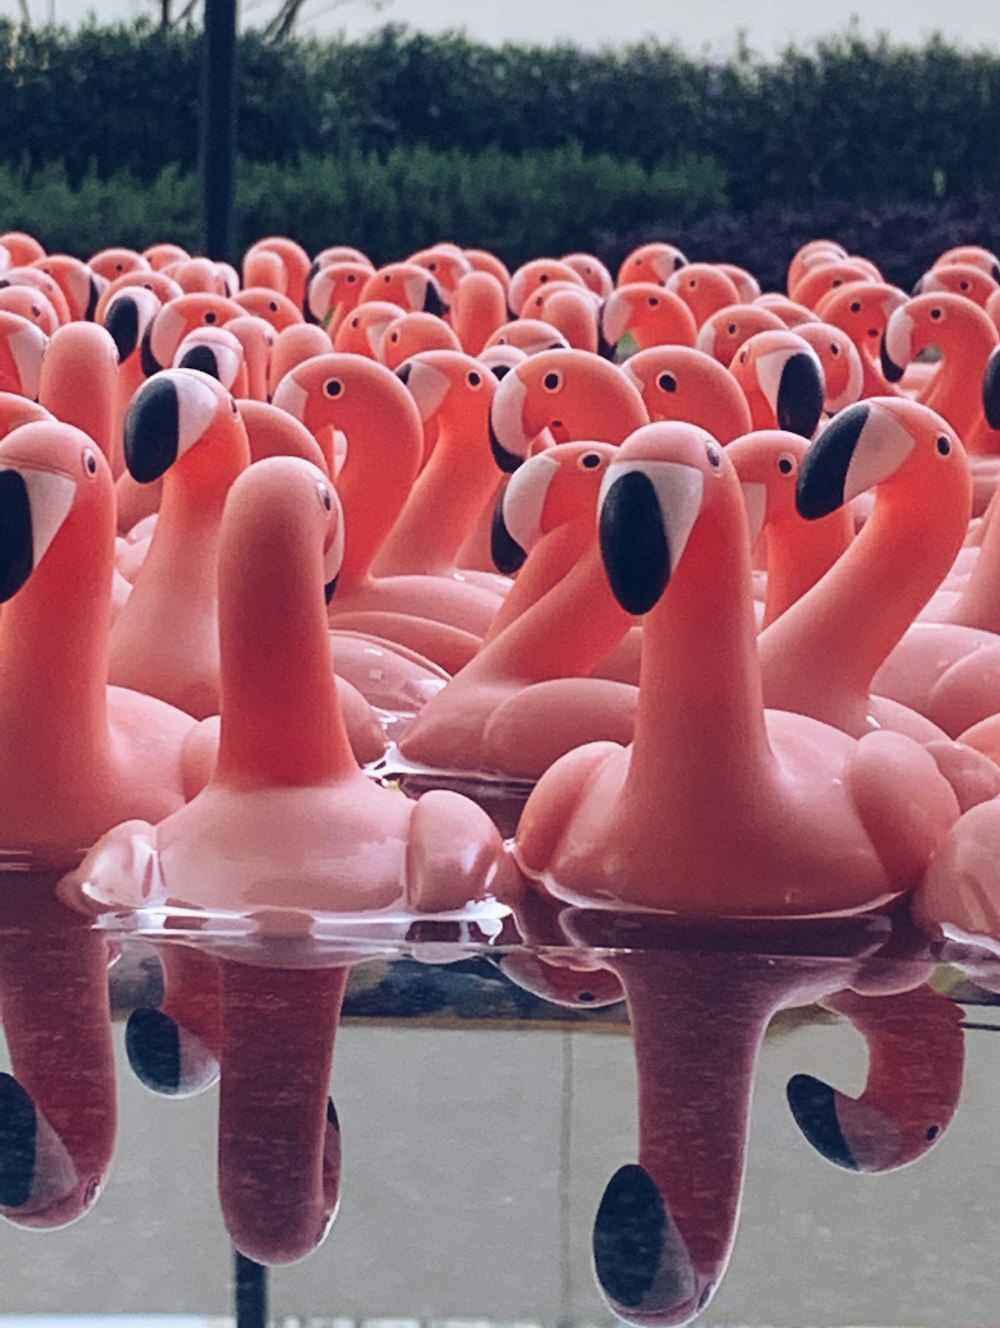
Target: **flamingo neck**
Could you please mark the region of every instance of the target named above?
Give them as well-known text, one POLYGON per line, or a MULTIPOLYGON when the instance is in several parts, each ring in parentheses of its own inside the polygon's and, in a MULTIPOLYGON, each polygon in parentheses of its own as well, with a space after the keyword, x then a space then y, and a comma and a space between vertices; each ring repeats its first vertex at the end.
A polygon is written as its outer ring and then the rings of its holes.
POLYGON ((379 574, 443 574, 453 571, 460 548, 482 508, 496 487, 497 471, 489 450, 485 417, 470 429, 442 416, 439 422, 436 444, 379 553, 375 566, 379 574))
POLYGON ((593 539, 594 515, 590 513, 582 517, 557 527, 543 536, 534 547, 501 604, 484 640, 487 645, 560 581, 578 561, 587 545, 593 539))
POLYGON ((365 421, 350 430, 347 457, 337 479, 337 490, 343 507, 347 536, 345 555, 337 586, 344 597, 367 582, 373 561, 403 509, 420 466, 423 453, 423 437, 415 407, 406 396, 406 402, 385 398, 365 421))
POLYGON ((760 672, 756 653, 749 542, 739 489, 720 495, 697 519, 679 564, 659 603, 644 618, 639 697, 632 756, 623 801, 660 820, 663 802, 675 799, 677 807, 691 805, 703 816, 705 804, 716 805, 731 795, 743 802, 750 776, 772 762, 764 721, 760 672))
POLYGON ((4 762, 27 778, 28 770, 58 769, 68 780, 70 771, 79 767, 91 779, 109 750, 107 695, 108 643, 114 542, 110 520, 104 532, 85 527, 83 512, 71 512, 58 536, 22 590, 4 606, 0 622, 0 731, 3 735, 4 762))
POLYGON ((796 519, 768 524, 766 532, 767 586, 763 626, 768 626, 792 605, 822 577, 849 546, 853 533, 853 524, 849 509, 844 508, 811 523, 796 519))
POLYGON ((321 567, 315 546, 292 523, 272 524, 260 519, 237 540, 227 540, 220 567, 221 733, 217 779, 224 783, 251 786, 316 784, 357 772, 339 704, 332 663, 321 567))
POLYGON ((589 672, 624 636, 632 620, 612 596, 599 554, 593 523, 589 523, 589 544, 570 571, 478 653, 464 671, 467 678, 506 676, 529 684, 564 677, 579 677, 589 672))
POLYGON ((942 360, 921 398, 923 403, 946 418, 965 443, 981 421, 983 414, 981 394, 978 390, 970 390, 970 382, 981 382, 989 356, 997 344, 997 334, 989 319, 980 309, 976 311, 983 316, 964 319, 953 344, 942 345, 942 360))
POLYGON ((996 632, 1000 626, 1000 613, 997 602, 997 588, 1000 584, 1000 521, 990 519, 987 525, 980 549, 969 574, 967 582, 954 606, 947 616, 948 621, 956 624, 996 632))
MULTIPOLYGON (((767 704, 826 718, 827 703, 847 695, 866 702, 873 677, 948 572, 963 541, 969 517, 968 477, 964 484, 938 485, 932 496, 936 509, 933 520, 929 514, 926 478, 914 486, 901 481, 878 492, 873 513, 858 536, 829 572, 758 638, 767 704)), ((831 710, 829 723, 840 723, 831 710)))
POLYGON ((727 954, 724 966, 705 953, 674 953, 626 956, 613 964, 626 991, 632 1027, 638 1084, 639 1160, 661 1191, 670 1219, 681 1234, 691 1260, 702 1277, 716 1279, 725 1268, 734 1237, 742 1187, 752 1087, 758 1053, 769 1020, 786 995, 786 983, 776 989, 775 971, 766 972, 767 960, 727 954))

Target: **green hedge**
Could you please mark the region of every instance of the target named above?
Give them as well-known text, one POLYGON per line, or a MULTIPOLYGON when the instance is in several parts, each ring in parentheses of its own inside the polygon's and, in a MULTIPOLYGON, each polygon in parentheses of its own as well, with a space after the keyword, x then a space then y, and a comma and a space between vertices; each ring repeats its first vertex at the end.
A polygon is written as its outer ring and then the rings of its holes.
MULTIPOLYGON (((418 148, 395 148, 384 158, 355 151, 338 160, 305 157, 294 167, 242 162, 237 175, 237 240, 240 251, 264 233, 290 233, 311 252, 338 242, 360 246, 378 263, 395 259, 440 239, 491 248, 515 264, 535 255, 606 247, 612 236, 632 226, 686 221, 725 203, 724 183, 715 164, 692 159, 673 169, 651 169, 603 155, 588 159, 577 146, 510 157, 494 149, 476 156, 418 148)), ((85 256, 111 243, 144 247, 160 239, 198 248, 198 188, 196 176, 169 166, 148 186, 126 172, 103 181, 94 168, 74 187, 61 164, 34 171, 0 167, 0 229, 23 229, 37 235, 47 249, 85 256)))
MULTIPOLYGON (((588 160, 608 155, 653 171, 687 161, 716 162, 733 207, 743 210, 771 203, 801 205, 827 197, 876 201, 957 197, 994 189, 1000 176, 1000 54, 953 49, 936 37, 917 49, 865 41, 853 32, 766 62, 743 50, 725 64, 652 42, 589 54, 575 48, 488 47, 456 34, 435 38, 391 26, 360 42, 298 40, 272 47, 253 31, 239 39, 240 151, 251 161, 289 165, 306 157, 353 160, 352 154, 375 154, 384 162, 395 149, 517 156, 577 147, 588 160)), ((93 171, 103 180, 124 169, 148 185, 172 162, 185 172, 196 168, 200 34, 193 28, 162 31, 141 20, 131 26, 34 31, 0 20, 0 163, 32 172, 57 159, 74 185, 93 171)))

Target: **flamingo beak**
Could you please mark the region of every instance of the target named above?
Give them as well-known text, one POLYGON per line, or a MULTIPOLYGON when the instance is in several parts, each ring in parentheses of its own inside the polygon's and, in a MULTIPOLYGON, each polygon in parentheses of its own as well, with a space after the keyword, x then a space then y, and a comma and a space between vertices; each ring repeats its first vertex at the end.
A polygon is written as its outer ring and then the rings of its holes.
POLYGON ((0 468, 0 603, 6 602, 21 589, 40 562, 73 505, 76 492, 76 484, 64 474, 25 468, 0 468))
POLYGON ((660 599, 679 560, 701 508, 704 480, 701 472, 691 466, 669 462, 621 463, 609 466, 598 501, 599 539, 602 558, 613 594, 627 612, 637 617, 651 610, 660 599))
MULTIPOLYGON (((806 1138, 820 1154, 832 1163, 846 1169, 868 1173, 887 1171, 914 1159, 916 1154, 902 1149, 901 1129, 887 1114, 869 1103, 851 1098, 810 1075, 797 1074, 789 1082, 786 1091, 793 1116, 806 1138)), ((933 1126, 925 1133, 919 1152, 925 1151, 943 1134, 940 1126, 933 1126)))
POLYGON ((183 1027, 161 1010, 140 1006, 130 1014, 126 1027, 126 1050, 130 1066, 140 1082, 157 1094, 176 1097, 188 1097, 199 1093, 213 1084, 218 1078, 219 1068, 217 1060, 202 1039, 183 1027))
POLYGON ((195 369, 205 373, 214 378, 221 381, 220 369, 215 352, 210 347, 203 345, 196 345, 189 348, 180 359, 176 367, 195 369))
POLYGON ((822 414, 825 391, 824 374, 817 358, 813 352, 797 352, 789 356, 782 367, 775 395, 774 408, 779 428, 811 439, 822 414))
POLYGON ((984 411, 987 422, 992 429, 1000 429, 1000 352, 995 351, 988 361, 983 384, 983 401, 984 411))
POLYGON ((606 1187, 595 1221, 593 1236, 594 1263, 597 1280, 617 1313, 635 1325, 674 1325, 687 1323, 707 1304, 714 1289, 714 1282, 701 1277, 651 1175, 639 1164, 621 1166, 606 1187))
POLYGON ((527 558, 527 552, 512 536, 504 520, 504 495, 502 492, 495 505, 491 525, 491 558, 498 571, 505 575, 512 576, 522 567, 527 558))
POLYGON ((114 300, 108 310, 104 325, 114 341, 118 351, 119 362, 123 363, 136 349, 139 341, 139 313, 136 303, 130 297, 120 296, 114 300))
POLYGON ((806 453, 799 474, 796 495, 796 508, 802 517, 813 521, 829 514, 844 506, 847 477, 859 440, 870 415, 870 408, 864 404, 857 404, 846 409, 834 418, 814 441, 806 453))
POLYGON ((201 437, 215 415, 219 404, 215 389, 211 388, 207 378, 189 369, 162 371, 144 384, 133 397, 125 419, 124 441, 125 461, 129 472, 138 483, 148 483, 160 478, 201 437))

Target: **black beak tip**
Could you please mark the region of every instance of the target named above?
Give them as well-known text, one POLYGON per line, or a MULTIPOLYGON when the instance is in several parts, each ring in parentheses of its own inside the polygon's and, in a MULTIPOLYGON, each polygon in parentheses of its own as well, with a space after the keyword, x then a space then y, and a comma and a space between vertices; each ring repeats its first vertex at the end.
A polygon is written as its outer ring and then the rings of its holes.
POLYGON ((126 295, 116 298, 108 311, 104 326, 112 338, 116 346, 120 363, 124 362, 135 350, 138 344, 138 310, 134 301, 126 295))
POLYGON ((124 433, 124 449, 126 465, 131 476, 139 483, 149 483, 163 476, 177 458, 179 441, 179 403, 175 385, 169 379, 153 377, 139 390, 126 413, 124 433))
POLYGON ((194 369, 201 371, 218 380, 220 379, 218 361, 214 352, 210 347, 203 345, 197 345, 189 348, 181 359, 179 367, 194 369))
POLYGON ((491 529, 491 557, 498 571, 509 576, 517 572, 523 565, 527 557, 526 551, 511 535, 504 520, 503 511, 503 494, 501 494, 494 508, 491 529))
POLYGON ((329 606, 335 594, 339 576, 339 574, 330 581, 326 583, 324 587, 325 603, 329 606))
POLYGON ((886 348, 885 334, 883 333, 880 345, 880 361, 882 373, 887 382, 895 384, 903 378, 904 368, 896 364, 889 355, 886 348))
POLYGON ((524 459, 509 451, 500 441, 495 432, 491 421, 489 429, 489 436, 491 451, 497 466, 504 474, 513 474, 523 463, 524 459))
POLYGON ((622 608, 634 616, 640 616, 651 610, 662 596, 670 577, 670 552, 655 490, 649 478, 638 471, 630 471, 615 480, 607 491, 599 515, 599 539, 602 559, 612 591, 622 608))
POLYGON ((125 1041, 127 1056, 132 1070, 146 1087, 161 1095, 174 1096, 181 1091, 181 1058, 179 1030, 175 1022, 160 1010, 148 1007, 140 1007, 133 1011, 127 1022, 125 1041))
POLYGON ((15 469, 0 471, 0 603, 5 603, 15 595, 28 580, 33 569, 33 540, 30 501, 24 479, 15 469))
POLYGON ((810 355, 804 353, 791 355, 783 369, 778 394, 777 417, 780 428, 807 438, 811 437, 822 414, 825 385, 822 372, 814 358, 810 355))
POLYGON ((34 1104, 30 1096, 12 1075, 0 1072, 0 1206, 7 1209, 16 1209, 27 1203, 31 1196, 36 1162, 37 1117, 34 1104))
POLYGON ((844 1137, 837 1114, 835 1089, 810 1075, 799 1074, 792 1077, 786 1088, 786 1096, 795 1121, 809 1143, 830 1162, 844 1169, 858 1171, 859 1167, 844 1137))
POLYGON ((843 506, 847 473, 859 439, 868 417, 869 409, 864 403, 859 403, 838 413, 813 442, 806 453, 798 477, 796 493, 796 508, 800 516, 808 520, 815 520, 828 515, 843 506))

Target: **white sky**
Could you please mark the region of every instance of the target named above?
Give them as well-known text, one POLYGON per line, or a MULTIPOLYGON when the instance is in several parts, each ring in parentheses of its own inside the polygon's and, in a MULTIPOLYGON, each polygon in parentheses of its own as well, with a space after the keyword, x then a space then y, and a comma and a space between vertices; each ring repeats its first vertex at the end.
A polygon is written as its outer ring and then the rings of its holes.
MULTIPOLYGON (((676 40, 689 51, 726 55, 738 30, 746 32, 751 47, 767 57, 792 40, 802 45, 818 37, 844 31, 853 19, 866 37, 886 30, 891 40, 919 44, 935 30, 966 47, 1000 49, 1000 0, 896 0, 826 0, 811 6, 799 0, 596 0, 482 0, 473 5, 467 0, 385 0, 377 10, 371 0, 305 0, 302 29, 323 34, 342 29, 352 38, 392 20, 426 32, 463 28, 471 38, 492 43, 505 41, 549 43, 566 39, 584 47, 628 43, 651 35, 662 41, 676 40)), ((35 22, 43 22, 53 13, 58 21, 74 25, 95 9, 103 21, 159 12, 158 0, 26 0, 35 22)), ((279 0, 241 0, 242 22, 260 26, 275 10, 279 0)), ((0 16, 18 17, 19 0, 0 0, 0 16)))

